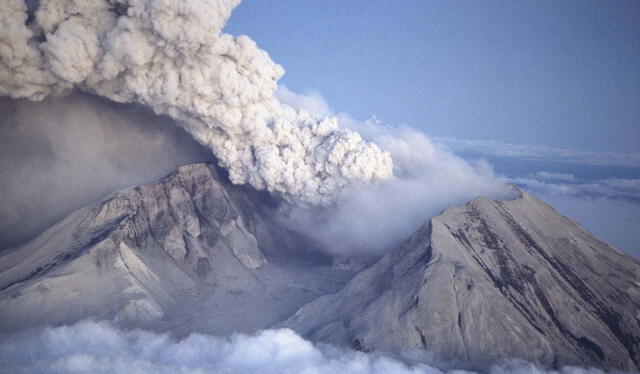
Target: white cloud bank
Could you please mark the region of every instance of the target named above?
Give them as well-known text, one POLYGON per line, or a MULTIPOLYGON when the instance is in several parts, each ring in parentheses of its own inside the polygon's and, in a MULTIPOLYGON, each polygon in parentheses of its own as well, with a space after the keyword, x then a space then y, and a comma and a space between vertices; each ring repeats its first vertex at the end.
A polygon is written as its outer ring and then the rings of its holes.
POLYGON ((577 164, 640 167, 640 153, 606 152, 598 152, 569 149, 538 145, 530 145, 507 143, 490 140, 481 140, 463 139, 443 137, 434 137, 433 140, 437 143, 445 146, 452 151, 463 154, 470 154, 482 156, 490 156, 516 158, 531 160, 562 162, 577 164))
MULTIPOLYGON (((375 354, 358 352, 326 345, 314 345, 287 329, 261 331, 253 335, 236 335, 226 338, 197 334, 192 334, 181 340, 176 340, 167 335, 137 329, 129 331, 119 330, 104 322, 85 322, 69 326, 39 329, 10 335, 0 335, 0 364, 3 372, 18 374, 52 373, 86 373, 98 374, 117 373, 140 374, 203 374, 207 373, 272 374, 440 374, 445 372, 424 363, 408 365, 394 359, 375 354)), ((490 368, 490 374, 602 374, 601 370, 564 367, 558 371, 545 371, 525 362, 513 362, 490 368)), ((470 373, 465 371, 448 371, 457 374, 470 373)))

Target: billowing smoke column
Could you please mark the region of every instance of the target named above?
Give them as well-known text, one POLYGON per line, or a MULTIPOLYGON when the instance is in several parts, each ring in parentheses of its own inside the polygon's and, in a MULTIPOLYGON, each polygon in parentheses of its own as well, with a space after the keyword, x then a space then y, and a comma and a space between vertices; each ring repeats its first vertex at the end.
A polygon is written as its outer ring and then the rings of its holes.
POLYGON ((30 16, 24 0, 1 0, 0 5, 0 95, 38 100, 53 94, 63 94, 75 88, 119 102, 134 102, 150 106, 156 113, 171 116, 198 141, 212 150, 222 166, 228 169, 232 182, 280 193, 291 201, 319 204, 329 204, 336 193, 351 182, 383 180, 392 177, 392 164, 390 156, 352 131, 339 129, 335 118, 315 119, 306 112, 283 105, 274 98, 277 82, 285 71, 248 37, 223 34, 221 30, 239 0, 40 0, 35 13, 30 16))

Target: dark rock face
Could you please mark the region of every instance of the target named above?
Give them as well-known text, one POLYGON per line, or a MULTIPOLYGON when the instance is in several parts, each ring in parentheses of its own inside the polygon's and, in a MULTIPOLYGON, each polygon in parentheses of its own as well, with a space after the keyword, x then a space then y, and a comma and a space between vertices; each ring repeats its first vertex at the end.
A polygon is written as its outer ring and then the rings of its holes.
POLYGON ((10 331, 34 325, 69 323, 83 318, 114 319, 123 325, 153 327, 187 333, 193 330, 220 333, 236 331, 251 331, 271 325, 284 319, 304 303, 327 292, 335 292, 348 278, 348 274, 331 272, 328 260, 324 268, 321 259, 306 250, 306 241, 274 223, 263 196, 250 189, 229 184, 211 165, 195 164, 182 167, 174 174, 155 184, 125 189, 74 213, 26 245, 0 257, 0 331, 10 331), (308 277, 300 277, 301 270, 287 265, 290 257, 307 260, 308 277))
POLYGON ((334 295, 324 296, 305 306, 282 325, 290 327, 312 339, 353 346, 359 349, 396 351, 404 349, 426 350, 442 361, 463 363, 471 367, 482 367, 504 358, 522 358, 548 367, 570 364, 637 370, 640 365, 640 263, 595 238, 576 222, 559 214, 549 206, 524 193, 522 197, 513 201, 494 201, 483 198, 475 199, 463 207, 451 208, 425 225, 400 248, 388 254, 373 266, 357 275, 344 289, 334 295))

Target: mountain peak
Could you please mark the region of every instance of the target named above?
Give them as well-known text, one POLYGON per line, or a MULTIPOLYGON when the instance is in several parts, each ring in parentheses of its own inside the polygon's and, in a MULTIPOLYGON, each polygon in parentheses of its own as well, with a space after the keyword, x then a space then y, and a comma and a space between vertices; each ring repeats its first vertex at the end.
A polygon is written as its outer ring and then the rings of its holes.
POLYGON ((465 362, 472 367, 481 367, 505 358, 520 358, 546 366, 569 364, 588 364, 607 368, 637 369, 640 362, 640 263, 595 238, 574 221, 557 213, 553 208, 523 191, 519 198, 507 202, 476 197, 464 206, 450 208, 421 227, 404 245, 388 254, 376 264, 359 274, 339 293, 322 297, 302 308, 282 325, 291 327, 312 339, 350 345, 358 349, 392 351, 414 349, 430 352, 436 359, 450 362, 465 362))

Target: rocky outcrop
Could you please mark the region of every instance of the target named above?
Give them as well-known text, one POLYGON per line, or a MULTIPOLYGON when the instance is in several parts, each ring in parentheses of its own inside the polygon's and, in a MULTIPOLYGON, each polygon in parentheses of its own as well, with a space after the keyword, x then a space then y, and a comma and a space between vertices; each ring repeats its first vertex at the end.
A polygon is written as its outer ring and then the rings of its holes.
POLYGON ((52 324, 70 323, 84 318, 113 319, 126 326, 144 326, 181 332, 200 331, 223 333, 235 331, 252 331, 279 322, 303 304, 324 293, 336 291, 350 274, 328 270, 330 264, 308 250, 308 242, 276 224, 270 215, 269 196, 247 188, 231 185, 212 165, 195 164, 182 167, 174 174, 155 184, 122 190, 74 213, 29 243, 0 257, 0 331, 9 331, 43 323, 52 324), (305 260, 307 277, 300 277, 301 270, 288 264, 291 257, 305 260))
POLYGON ((637 370, 640 364, 640 263, 595 238, 576 222, 557 213, 554 209, 524 192, 521 198, 511 201, 494 201, 484 198, 476 198, 463 207, 450 208, 424 225, 400 248, 388 254, 373 266, 354 277, 343 290, 333 295, 323 296, 302 308, 281 326, 291 327, 311 339, 346 345, 362 350, 398 351, 412 349, 429 352, 437 360, 480 368, 505 358, 520 358, 549 367, 570 364, 637 370))

